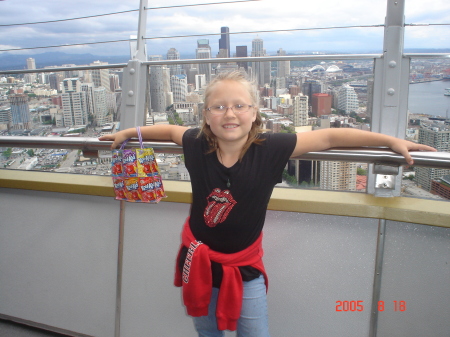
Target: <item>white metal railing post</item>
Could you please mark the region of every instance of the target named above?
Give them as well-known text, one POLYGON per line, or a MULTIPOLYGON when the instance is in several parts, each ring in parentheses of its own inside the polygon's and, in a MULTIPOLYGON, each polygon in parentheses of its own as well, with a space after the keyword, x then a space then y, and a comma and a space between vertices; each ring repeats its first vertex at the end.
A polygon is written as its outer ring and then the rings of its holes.
MULTIPOLYGON (((144 125, 146 114, 148 68, 144 63, 147 59, 145 38, 147 17, 146 8, 149 0, 140 0, 138 30, 136 41, 130 40, 130 53, 131 58, 124 70, 122 87, 123 93, 122 104, 120 110, 120 128, 122 129, 144 125)), ((120 337, 121 331, 120 325, 121 321, 122 274, 123 266, 123 257, 125 225, 125 215, 126 209, 125 201, 120 201, 120 216, 119 227, 118 250, 116 292, 115 329, 115 337, 120 337)))
MULTIPOLYGON (((407 110, 409 75, 409 59, 403 57, 404 37, 404 10, 405 0, 387 0, 387 13, 385 23, 383 57, 375 61, 373 100, 372 131, 381 133, 401 138, 405 138, 407 123, 407 110)), ((388 167, 381 165, 370 165, 368 177, 367 192, 379 196, 387 197, 400 196, 401 190, 402 167, 388 167)))
POLYGON ((147 6, 148 0, 140 0, 139 20, 138 31, 136 42, 132 37, 130 42, 131 50, 131 59, 124 69, 123 80, 122 104, 120 111, 120 128, 123 129, 143 125, 146 113, 147 101, 147 88, 148 68, 144 63, 146 59, 145 33, 146 29, 147 13, 144 11, 147 6))

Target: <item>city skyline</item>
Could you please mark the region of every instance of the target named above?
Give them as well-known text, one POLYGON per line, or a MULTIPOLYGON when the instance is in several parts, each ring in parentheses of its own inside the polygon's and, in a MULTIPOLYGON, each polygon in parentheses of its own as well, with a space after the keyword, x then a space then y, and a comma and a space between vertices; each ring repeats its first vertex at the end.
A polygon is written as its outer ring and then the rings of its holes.
MULTIPOLYGON (((148 10, 146 38, 208 34, 217 34, 204 36, 155 39, 147 39, 147 53, 165 55, 170 48, 175 48, 182 54, 194 54, 198 38, 209 38, 212 58, 218 54, 221 27, 229 27, 231 56, 236 52, 236 46, 246 45, 250 51, 252 40, 258 37, 263 39, 267 53, 273 53, 282 48, 288 52, 314 51, 347 52, 382 51, 383 25, 385 18, 387 1, 341 1, 337 7, 331 0, 321 0, 300 5, 292 0, 265 0, 217 5, 148 10), (377 27, 269 32, 260 31, 336 27, 351 27, 372 25, 377 27), (232 34, 239 32, 255 32, 242 34, 232 34)), ((13 49, 123 40, 128 40, 131 35, 136 35, 138 15, 137 11, 86 19, 28 25, 16 25, 20 23, 40 22, 135 10, 139 8, 139 1, 125 2, 99 0, 95 2, 79 1, 75 3, 42 1, 37 3, 29 0, 18 2, 7 0, 0 3, 0 56, 6 52, 16 54, 37 54, 50 51, 69 53, 89 53, 97 55, 129 55, 129 45, 127 41, 112 43, 71 46, 55 48, 15 50, 13 49)), ((405 24, 448 24, 443 26, 421 26, 405 28, 405 48, 447 48, 450 29, 450 2, 441 0, 426 4, 418 0, 405 0, 405 24)), ((152 7, 187 5, 182 0, 176 0, 168 4, 157 0, 148 5, 152 7)))

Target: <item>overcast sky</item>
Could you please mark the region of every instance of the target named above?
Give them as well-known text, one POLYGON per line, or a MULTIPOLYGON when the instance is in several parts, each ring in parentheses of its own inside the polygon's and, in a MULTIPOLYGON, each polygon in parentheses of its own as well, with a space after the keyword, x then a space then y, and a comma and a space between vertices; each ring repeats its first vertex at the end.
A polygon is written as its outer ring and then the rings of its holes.
MULTIPOLYGON (((146 38, 219 33, 222 26, 228 26, 231 33, 291 29, 378 25, 384 24, 387 0, 262 0, 250 2, 179 8, 148 10, 146 38)), ((138 12, 98 17, 86 19, 42 24, 4 26, 13 24, 65 19, 139 9, 139 0, 79 0, 71 1, 39 0, 0 0, 0 54, 10 49, 120 40, 126 40, 137 34, 138 12)), ((270 54, 281 48, 288 52, 307 51, 360 52, 378 52, 382 51, 383 27, 371 27, 287 32, 267 32, 230 35, 232 54, 237 45, 247 45, 250 54, 252 41, 257 35, 264 40, 264 46, 270 54)), ((405 0, 405 23, 450 24, 450 0, 405 0)), ((450 26, 406 27, 405 48, 450 48, 450 26)), ((29 54, 57 51, 68 53, 89 53, 97 55, 129 55, 129 42, 114 43, 16 51, 7 52, 29 54)), ((147 54, 166 54, 169 48, 174 47, 183 55, 195 53, 197 37, 147 39, 147 54)), ((214 1, 187 0, 150 0, 148 6, 152 8, 165 6, 210 3, 214 1)), ((219 35, 203 37, 209 39, 213 56, 217 55, 219 35)))

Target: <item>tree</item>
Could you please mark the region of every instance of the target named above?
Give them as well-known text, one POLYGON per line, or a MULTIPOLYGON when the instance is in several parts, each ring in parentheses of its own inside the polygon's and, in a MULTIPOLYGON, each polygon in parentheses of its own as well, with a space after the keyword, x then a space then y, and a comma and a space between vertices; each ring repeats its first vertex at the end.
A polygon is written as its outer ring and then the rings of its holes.
POLYGON ((9 159, 12 153, 12 148, 8 148, 7 150, 3 152, 3 156, 8 159, 8 157, 9 159))
POLYGON ((33 157, 35 154, 33 149, 29 149, 27 152, 27 154, 31 157, 33 157))
POLYGON ((288 174, 287 170, 284 170, 282 176, 283 178, 289 185, 294 186, 298 185, 298 182, 294 175, 292 176, 288 174))
POLYGON ((358 167, 357 170, 357 175, 367 175, 367 170, 364 169, 360 167, 358 167))

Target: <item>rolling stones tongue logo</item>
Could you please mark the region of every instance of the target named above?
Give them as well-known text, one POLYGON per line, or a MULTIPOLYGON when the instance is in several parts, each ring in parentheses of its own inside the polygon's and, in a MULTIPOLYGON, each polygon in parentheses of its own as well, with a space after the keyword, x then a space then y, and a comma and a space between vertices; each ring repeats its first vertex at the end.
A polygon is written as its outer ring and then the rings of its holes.
POLYGON ((204 214, 204 219, 206 224, 210 227, 215 227, 216 225, 225 221, 229 213, 236 203, 229 190, 222 190, 216 187, 207 198, 208 203, 205 209, 204 214))

